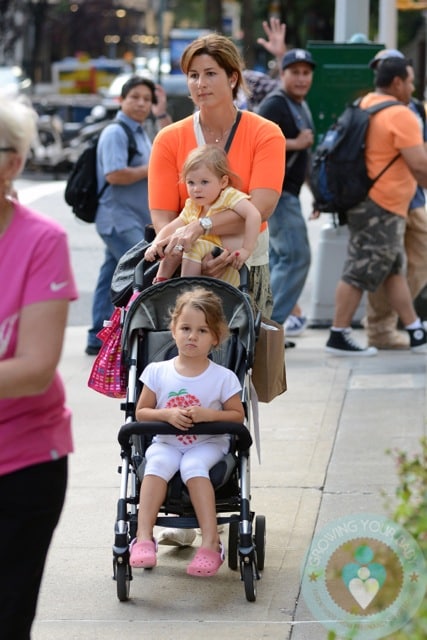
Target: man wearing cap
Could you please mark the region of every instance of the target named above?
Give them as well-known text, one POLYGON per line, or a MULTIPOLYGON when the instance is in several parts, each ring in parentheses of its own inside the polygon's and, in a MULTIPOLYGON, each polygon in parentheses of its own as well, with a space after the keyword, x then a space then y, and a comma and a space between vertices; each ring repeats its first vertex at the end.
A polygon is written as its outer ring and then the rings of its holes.
MULTIPOLYGON (((302 214, 299 196, 302 185, 307 177, 310 149, 314 140, 312 117, 305 98, 311 88, 315 63, 310 52, 303 49, 291 49, 283 56, 280 75, 281 87, 264 98, 257 111, 260 115, 278 124, 286 138, 286 169, 281 196, 274 212, 269 221, 270 240, 269 257, 272 290, 274 303, 273 307, 272 318, 281 324, 286 322, 297 303, 304 286, 309 270, 311 256, 306 224, 302 214)), ((298 326, 292 335, 298 335, 306 326, 306 319, 302 316, 297 318, 298 326)))
MULTIPOLYGON (((405 236, 405 248, 407 259, 407 279, 412 298, 415 299, 427 283, 427 216, 424 189, 418 185, 415 195, 409 206, 405 236)), ((391 309, 382 284, 375 293, 368 293, 365 323, 369 344, 381 349, 396 349, 409 348, 409 340, 407 334, 397 331, 397 314, 391 309)), ((423 104, 412 97, 408 107, 414 112, 418 119, 423 133, 423 139, 427 140, 426 118, 423 104)), ((369 65, 375 72, 383 60, 393 57, 404 58, 403 54, 399 51, 394 49, 384 49, 379 51, 369 65)))

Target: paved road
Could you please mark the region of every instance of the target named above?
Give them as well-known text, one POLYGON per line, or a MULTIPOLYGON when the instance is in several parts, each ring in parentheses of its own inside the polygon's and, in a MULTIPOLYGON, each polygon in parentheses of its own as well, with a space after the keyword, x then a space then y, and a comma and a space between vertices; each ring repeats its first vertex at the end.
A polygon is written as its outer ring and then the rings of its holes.
MULTIPOLYGON (((61 366, 74 416, 75 453, 71 458, 70 482, 66 505, 50 553, 32 640, 116 640, 123 636, 148 640, 191 640, 202 636, 208 640, 220 637, 250 640, 327 640, 327 630, 315 620, 301 595, 301 566, 314 533, 339 516, 364 513, 385 514, 383 491, 393 495, 396 479, 392 460, 384 452, 393 447, 414 450, 426 429, 426 357, 403 353, 382 352, 377 358, 333 358, 323 353, 326 329, 309 329, 298 341, 297 349, 286 350, 289 391, 268 405, 260 405, 262 463, 252 459, 252 507, 267 518, 267 546, 266 561, 256 603, 247 603, 239 577, 224 566, 213 580, 197 580, 185 575, 185 566, 194 551, 190 549, 160 548, 158 567, 151 572, 135 572, 130 603, 118 603, 112 579, 111 550, 119 477, 115 472, 120 461, 116 435, 122 420, 118 402, 99 396, 85 387, 92 360, 82 353, 88 319, 87 303, 102 255, 100 244, 92 227, 77 225, 63 203, 60 182, 35 187, 24 180, 19 183, 21 198, 57 217, 68 229, 82 302, 72 313, 61 366)), ((315 247, 322 223, 313 223, 309 230, 315 247)), ((304 296, 304 306, 310 306, 311 275, 304 296)))
POLYGON ((77 220, 64 200, 65 180, 52 180, 49 175, 42 174, 35 179, 32 174, 26 174, 23 179, 17 180, 16 185, 20 199, 23 203, 28 204, 45 214, 55 219, 62 224, 68 233, 72 256, 73 267, 79 290, 79 298, 71 307, 69 321, 70 326, 77 326, 90 325, 90 315, 92 294, 94 290, 99 269, 103 259, 103 244, 96 232, 94 225, 85 223, 77 220))

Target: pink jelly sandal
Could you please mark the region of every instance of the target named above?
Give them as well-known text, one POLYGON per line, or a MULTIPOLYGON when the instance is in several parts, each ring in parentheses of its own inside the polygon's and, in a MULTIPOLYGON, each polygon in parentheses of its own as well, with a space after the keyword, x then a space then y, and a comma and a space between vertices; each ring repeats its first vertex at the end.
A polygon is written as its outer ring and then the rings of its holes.
POLYGON ((187 566, 187 574, 199 577, 208 577, 213 576, 216 574, 223 563, 225 558, 224 548, 221 542, 220 544, 220 551, 216 552, 203 547, 199 548, 190 564, 187 566))
POLYGON ((157 544, 155 540, 138 542, 136 538, 130 543, 130 565, 135 568, 151 568, 156 566, 157 560, 156 554, 157 550, 157 544))

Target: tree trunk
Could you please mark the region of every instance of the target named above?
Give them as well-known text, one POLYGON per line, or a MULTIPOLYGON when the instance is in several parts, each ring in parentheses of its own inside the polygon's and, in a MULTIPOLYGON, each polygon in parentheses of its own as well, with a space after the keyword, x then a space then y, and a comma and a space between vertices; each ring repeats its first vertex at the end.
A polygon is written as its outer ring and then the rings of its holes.
POLYGON ((247 68, 253 68, 256 56, 255 53, 254 19, 253 4, 252 0, 241 0, 242 13, 241 18, 241 22, 243 34, 243 49, 242 54, 247 68))
POLYGON ((205 14, 206 26, 207 28, 220 33, 222 32, 222 0, 205 0, 205 14))

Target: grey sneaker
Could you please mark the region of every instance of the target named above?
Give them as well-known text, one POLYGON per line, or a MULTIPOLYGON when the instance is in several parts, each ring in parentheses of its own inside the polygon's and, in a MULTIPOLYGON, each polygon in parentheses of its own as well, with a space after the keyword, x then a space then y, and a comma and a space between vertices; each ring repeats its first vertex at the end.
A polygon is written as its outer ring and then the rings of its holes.
POLYGON ((355 356, 364 357, 377 355, 378 351, 375 347, 362 347, 354 341, 350 335, 351 331, 350 329, 345 329, 341 331, 336 331, 330 330, 330 335, 325 348, 326 352, 339 356, 355 356))
POLYGON ((195 529, 191 529, 169 528, 163 528, 160 532, 157 538, 157 543, 161 545, 175 546, 179 546, 183 547, 187 546, 191 546, 195 539, 197 534, 195 529))
POLYGON ((427 352, 427 333, 424 327, 413 329, 407 329, 410 339, 410 347, 411 351, 418 354, 422 354, 427 352))
POLYGON ((307 318, 304 316, 300 316, 290 315, 285 322, 284 326, 285 332, 285 336, 295 337, 301 335, 305 330, 307 328, 308 322, 307 318))

